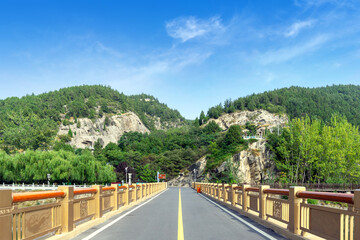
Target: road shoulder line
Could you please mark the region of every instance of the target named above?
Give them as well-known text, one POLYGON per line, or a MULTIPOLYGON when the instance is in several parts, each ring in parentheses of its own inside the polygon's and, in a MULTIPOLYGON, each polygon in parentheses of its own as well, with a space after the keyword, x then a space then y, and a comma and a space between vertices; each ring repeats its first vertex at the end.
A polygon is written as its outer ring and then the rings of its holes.
POLYGON ((239 221, 252 229, 265 237, 271 240, 277 240, 277 239, 268 234, 256 227, 250 223, 249 223, 238 216, 215 202, 211 200, 202 194, 199 195, 202 197, 222 210, 228 214, 235 218, 239 221))
POLYGON ((133 209, 131 210, 109 223, 92 233, 88 236, 82 239, 83 240, 89 240, 91 239, 98 234, 114 224, 131 213, 148 203, 162 194, 168 190, 168 187, 166 190, 161 192, 145 202, 137 206, 133 209))

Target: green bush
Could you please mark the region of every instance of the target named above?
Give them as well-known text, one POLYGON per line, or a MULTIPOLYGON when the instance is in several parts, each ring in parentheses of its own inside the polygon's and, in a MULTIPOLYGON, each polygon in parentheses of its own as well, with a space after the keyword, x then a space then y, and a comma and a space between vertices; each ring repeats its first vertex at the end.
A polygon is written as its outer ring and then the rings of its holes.
POLYGON ((309 204, 318 205, 319 201, 315 199, 307 199, 307 203, 309 204))

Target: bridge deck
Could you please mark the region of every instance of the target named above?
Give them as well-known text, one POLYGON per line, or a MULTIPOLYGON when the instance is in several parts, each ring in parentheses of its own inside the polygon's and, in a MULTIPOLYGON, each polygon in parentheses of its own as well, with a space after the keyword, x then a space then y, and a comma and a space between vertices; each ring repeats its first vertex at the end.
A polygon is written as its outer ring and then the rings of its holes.
MULTIPOLYGON (((141 239, 155 240, 163 239, 165 240, 178 239, 178 230, 179 222, 178 218, 179 200, 179 188, 170 188, 154 199, 138 208, 134 208, 114 217, 108 221, 88 230, 72 240, 86 239, 84 240, 130 239, 134 240, 141 239)), ((193 189, 187 188, 181 188, 181 197, 183 228, 183 235, 185 240, 216 239, 286 239, 282 237, 245 217, 243 217, 232 211, 227 210, 238 216, 231 215, 226 211, 220 208, 197 193, 193 189), (245 225, 243 221, 247 222, 245 225)))

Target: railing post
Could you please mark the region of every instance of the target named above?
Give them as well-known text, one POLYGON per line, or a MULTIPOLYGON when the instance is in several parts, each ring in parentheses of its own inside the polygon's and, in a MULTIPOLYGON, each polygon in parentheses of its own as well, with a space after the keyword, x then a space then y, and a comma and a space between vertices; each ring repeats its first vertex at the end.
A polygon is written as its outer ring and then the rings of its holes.
POLYGON ((118 184, 111 184, 111 186, 115 188, 115 190, 113 194, 113 198, 114 204, 113 203, 114 208, 112 209, 117 210, 118 210, 119 202, 119 193, 118 184))
POLYGON ((242 205, 243 211, 247 212, 248 210, 249 199, 248 198, 248 191, 247 193, 246 188, 250 187, 250 185, 244 184, 242 186, 242 202, 243 200, 242 205))
POLYGON ((129 185, 127 184, 122 185, 127 187, 126 188, 124 191, 126 192, 123 194, 124 202, 124 206, 128 205, 129 203, 128 199, 129 201, 129 185))
POLYGON ((231 197, 232 195, 231 200, 231 205, 234 206, 235 206, 235 194, 236 190, 233 188, 237 186, 237 184, 232 184, 231 189, 231 197))
POLYGON ((292 233, 300 235, 301 234, 300 223, 300 204, 302 200, 303 199, 296 196, 297 192, 301 191, 305 191, 306 189, 305 187, 293 186, 292 185, 289 189, 289 223, 288 228, 292 233))
POLYGON ((354 210, 356 214, 354 218, 354 238, 352 239, 360 239, 360 189, 358 189, 354 191, 354 196, 353 200, 354 204, 354 210))
POLYGON ((259 217, 263 219, 266 219, 266 208, 267 204, 266 200, 267 194, 264 193, 265 188, 266 189, 268 189, 271 187, 268 185, 261 185, 259 188, 259 217))
POLYGON ((142 184, 139 184, 140 188, 140 196, 139 201, 143 200, 142 199, 142 190, 143 192, 142 184))
POLYGON ((94 185, 91 187, 97 190, 97 191, 94 196, 95 200, 95 218, 101 218, 102 216, 102 201, 101 197, 102 193, 102 186, 100 185, 94 185))
POLYGON ((0 192, 0 228, 1 238, 4 239, 12 239, 12 205, 13 207, 12 198, 12 190, 8 189, 1 189, 0 192))
POLYGON ((61 223, 62 227, 61 232, 69 232, 73 230, 74 226, 74 209, 73 205, 74 195, 74 187, 72 186, 60 186, 59 185, 58 190, 65 192, 65 196, 61 201, 61 223))
POLYGON ((229 185, 227 184, 223 184, 223 202, 226 203, 227 201, 227 197, 228 199, 227 194, 227 188, 225 188, 229 185))
POLYGON ((221 201, 221 197, 220 190, 221 184, 217 184, 217 197, 219 201, 221 201))

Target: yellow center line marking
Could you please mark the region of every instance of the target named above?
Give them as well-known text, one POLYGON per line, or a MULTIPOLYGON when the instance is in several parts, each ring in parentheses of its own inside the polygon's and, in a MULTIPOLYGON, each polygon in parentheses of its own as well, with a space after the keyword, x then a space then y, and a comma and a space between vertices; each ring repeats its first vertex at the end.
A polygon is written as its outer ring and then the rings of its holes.
POLYGON ((181 188, 179 188, 179 199, 178 216, 178 238, 176 239, 180 240, 184 240, 184 236, 183 223, 182 213, 181 196, 181 188))

